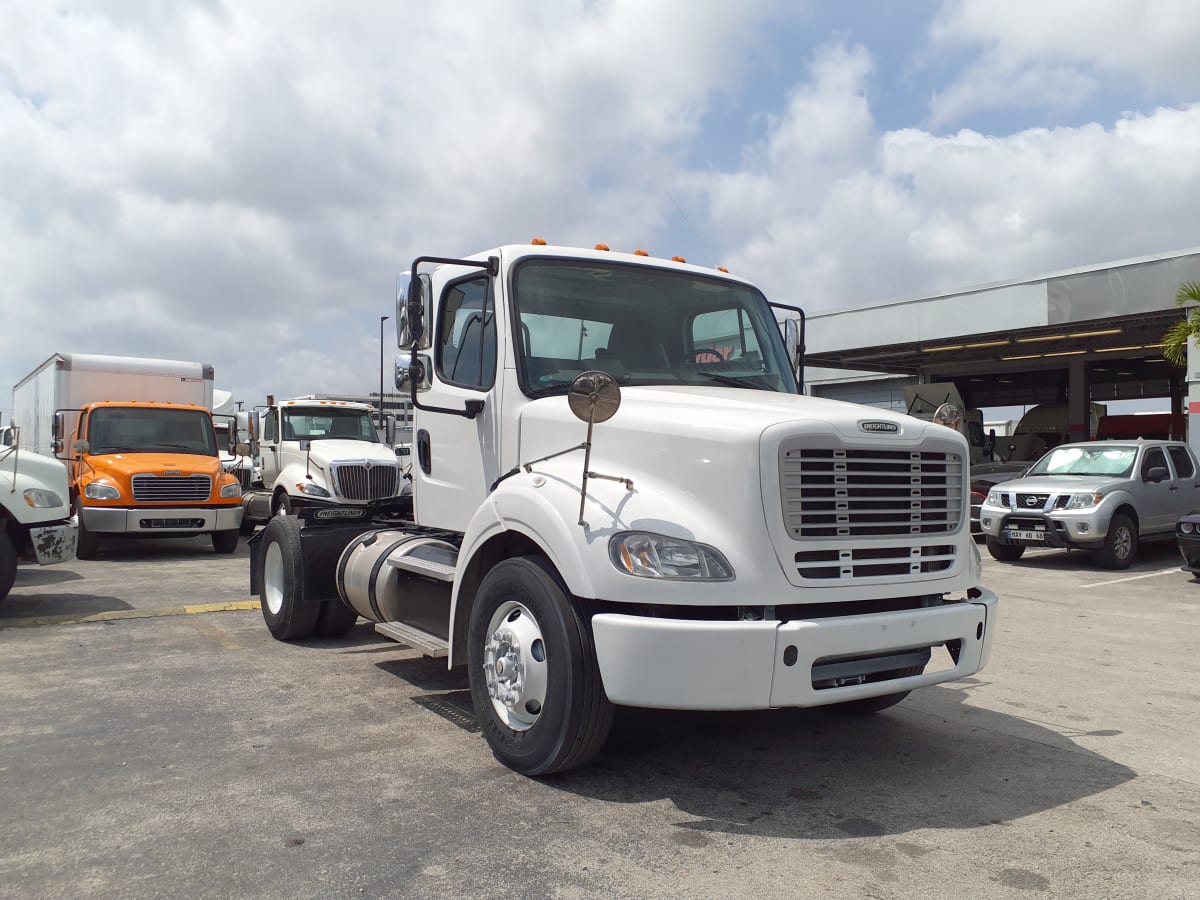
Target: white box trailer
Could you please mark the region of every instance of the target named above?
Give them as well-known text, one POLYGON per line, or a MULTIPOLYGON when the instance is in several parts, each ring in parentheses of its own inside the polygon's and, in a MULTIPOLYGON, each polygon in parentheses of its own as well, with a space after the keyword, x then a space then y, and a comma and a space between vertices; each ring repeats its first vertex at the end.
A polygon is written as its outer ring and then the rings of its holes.
POLYGON ((87 403, 99 401, 148 401, 197 405, 212 409, 214 368, 209 364, 197 362, 87 354, 55 353, 13 387, 14 422, 21 430, 22 446, 39 453, 54 456, 53 435, 54 414, 56 410, 77 409, 87 403))

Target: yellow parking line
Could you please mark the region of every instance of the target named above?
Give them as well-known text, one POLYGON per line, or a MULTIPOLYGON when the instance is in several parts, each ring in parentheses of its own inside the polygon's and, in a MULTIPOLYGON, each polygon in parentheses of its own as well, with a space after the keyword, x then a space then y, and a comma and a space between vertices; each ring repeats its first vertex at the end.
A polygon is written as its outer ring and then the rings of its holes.
POLYGON ((151 609, 137 609, 109 611, 84 615, 74 614, 35 617, 6 621, 0 620, 0 630, 15 628, 26 628, 65 624, 86 623, 127 619, 138 619, 201 614, 228 611, 251 610, 260 608, 260 602, 256 600, 245 600, 219 603, 197 604, 151 609))

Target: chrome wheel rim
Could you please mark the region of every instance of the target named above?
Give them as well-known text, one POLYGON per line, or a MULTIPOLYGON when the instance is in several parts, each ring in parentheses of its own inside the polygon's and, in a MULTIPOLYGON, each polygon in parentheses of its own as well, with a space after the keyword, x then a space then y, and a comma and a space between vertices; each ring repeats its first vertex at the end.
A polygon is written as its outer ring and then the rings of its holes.
POLYGON ((277 542, 273 541, 267 545, 264 557, 263 586, 264 595, 268 610, 273 615, 278 615, 282 609, 284 592, 284 569, 281 549, 277 542))
POLYGON ((519 732, 528 730, 537 722, 544 706, 548 677, 544 639, 539 624, 527 607, 515 601, 505 601, 493 614, 488 626, 483 651, 483 671, 488 694, 497 717, 508 727, 519 732))
POLYGON ((1114 552, 1116 557, 1121 560, 1128 558, 1132 550, 1132 534, 1129 528, 1125 527, 1120 527, 1117 531, 1114 537, 1114 552))

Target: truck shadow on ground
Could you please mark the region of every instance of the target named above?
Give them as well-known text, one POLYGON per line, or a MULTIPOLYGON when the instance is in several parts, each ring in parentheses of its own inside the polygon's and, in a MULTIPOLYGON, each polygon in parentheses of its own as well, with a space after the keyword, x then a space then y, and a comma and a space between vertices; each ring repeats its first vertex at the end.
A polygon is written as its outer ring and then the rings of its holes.
MULTIPOLYGON (((1044 725, 965 703, 967 694, 982 682, 967 678, 954 684, 926 688, 902 705, 875 716, 854 716, 825 708, 728 713, 688 712, 620 708, 606 748, 589 767, 539 780, 549 788, 604 802, 641 804, 669 799, 683 814, 672 839, 683 846, 704 847, 718 834, 827 839, 897 835, 925 828, 958 829, 1001 825, 1109 790, 1136 778, 1136 772, 1074 742, 1079 736, 1101 740, 1118 732, 1044 725)), ((376 666, 426 692, 411 700, 467 732, 478 732, 464 670, 447 671, 443 661, 416 657, 378 662, 376 666)))
POLYGON ((134 609, 132 605, 116 597, 104 595, 44 592, 22 596, 20 575, 11 595, 0 605, 0 628, 18 623, 23 620, 51 617, 65 617, 80 618, 98 613, 134 609))
POLYGON ((215 554, 209 537, 205 535, 196 537, 168 539, 136 538, 103 538, 99 549, 96 563, 113 562, 127 563, 132 562, 169 562, 189 560, 211 556, 249 559, 249 549, 244 538, 233 554, 215 554))
POLYGON ((1028 550, 1019 560, 1012 562, 993 561, 985 549, 981 548, 985 561, 1001 567, 1010 566, 1029 569, 1051 568, 1094 575, 1094 581, 1106 581, 1154 571, 1179 565, 1182 561, 1174 539, 1142 543, 1139 548, 1136 560, 1128 569, 1120 570, 1108 569, 1099 565, 1090 551, 1080 550, 1028 550))

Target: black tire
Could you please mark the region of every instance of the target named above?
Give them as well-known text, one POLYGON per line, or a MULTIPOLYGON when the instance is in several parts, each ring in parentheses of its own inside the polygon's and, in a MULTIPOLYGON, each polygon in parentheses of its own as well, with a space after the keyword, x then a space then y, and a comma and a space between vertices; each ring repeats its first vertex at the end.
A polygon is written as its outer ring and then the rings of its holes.
POLYGON ((100 539, 98 534, 87 529, 84 522, 82 500, 78 497, 75 502, 75 512, 77 519, 77 542, 76 555, 79 560, 95 560, 99 554, 99 545, 100 539))
MULTIPOLYGON (((909 695, 910 691, 904 691, 858 700, 847 701, 833 705, 833 709, 844 713, 856 715, 864 715, 877 713, 897 705, 909 695)), ((924 670, 924 665, 897 672, 896 677, 908 677, 921 674, 924 670)))
POLYGON ((256 526, 256 522, 244 514, 243 513, 243 518, 239 526, 238 533, 242 536, 248 536, 254 533, 256 526))
POLYGON ((14 583, 17 569, 17 557, 16 550, 5 528, 4 520, 0 520, 0 601, 4 600, 8 595, 14 583))
POLYGON ((292 515, 294 511, 293 504, 288 494, 284 491, 280 490, 273 496, 271 509, 273 516, 283 515, 288 516, 292 515))
POLYGON ((588 621, 552 566, 544 558, 531 556, 505 560, 489 571, 480 585, 470 617, 467 647, 469 680, 473 703, 482 732, 498 761, 521 774, 536 776, 562 771, 585 764, 602 748, 612 725, 613 707, 604 692, 588 621), (520 609, 513 608, 502 622, 519 627, 531 626, 538 639, 521 648, 522 674, 529 674, 529 662, 536 660, 545 669, 544 699, 531 713, 529 703, 511 709, 533 720, 515 728, 501 714, 489 693, 485 661, 493 618, 515 603, 520 609), (540 653, 535 648, 539 640, 543 644, 540 653))
POLYGON ((338 637, 343 635, 355 625, 358 619, 357 613, 345 605, 339 597, 332 597, 322 601, 314 630, 315 635, 323 637, 338 637))
POLYGON ((231 530, 215 531, 211 533, 211 539, 214 551, 219 554, 230 554, 236 551, 239 541, 239 532, 236 528, 231 530))
POLYGON ((260 605, 264 619, 272 635, 278 640, 289 641, 308 637, 313 634, 321 608, 321 600, 308 598, 306 594, 300 536, 301 524, 295 516, 274 516, 264 530, 258 549, 257 558, 260 605))
POLYGON ((1105 538, 1101 546, 1096 552, 1096 560, 1105 568, 1120 570, 1128 568, 1137 556, 1139 543, 1137 527, 1129 516, 1123 513, 1117 513, 1112 518, 1105 538))
POLYGON ((994 538, 988 537, 986 540, 986 546, 991 556, 995 559, 1000 561, 1011 562, 1020 559, 1026 548, 1020 545, 1015 545, 1002 543, 994 538))

